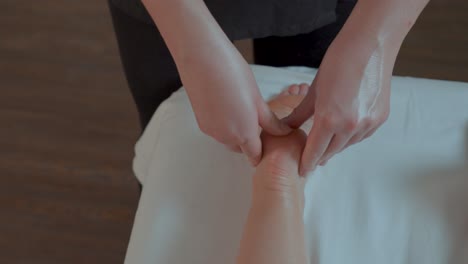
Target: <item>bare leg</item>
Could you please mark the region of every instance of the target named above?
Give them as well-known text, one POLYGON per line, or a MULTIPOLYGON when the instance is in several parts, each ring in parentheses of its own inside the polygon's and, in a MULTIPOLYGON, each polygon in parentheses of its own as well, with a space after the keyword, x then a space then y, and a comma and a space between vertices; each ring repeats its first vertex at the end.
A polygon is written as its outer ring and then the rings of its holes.
MULTIPOLYGON (((245 225, 237 261, 238 264, 273 264, 280 263, 303 264, 307 263, 307 256, 305 246, 303 215, 303 186, 298 175, 298 167, 300 158, 306 139, 306 134, 299 129, 287 136, 279 137, 263 134, 262 138, 264 155, 252 179, 252 202, 247 221, 245 225)), ((280 117, 286 116, 300 103, 307 91, 306 85, 293 85, 276 98, 269 102, 270 108, 280 117)))

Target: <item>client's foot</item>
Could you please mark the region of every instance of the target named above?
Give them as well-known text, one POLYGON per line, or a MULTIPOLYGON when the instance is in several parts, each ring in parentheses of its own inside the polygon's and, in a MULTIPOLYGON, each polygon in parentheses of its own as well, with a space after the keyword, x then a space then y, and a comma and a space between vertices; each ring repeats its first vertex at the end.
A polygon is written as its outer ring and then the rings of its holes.
MULTIPOLYGON (((298 177, 298 167, 303 148, 305 145, 306 135, 302 130, 297 130, 286 136, 282 137, 271 136, 265 133, 262 134, 263 150, 263 157, 261 162, 257 168, 257 174, 268 177, 265 179, 274 180, 268 182, 274 185, 296 182, 298 177)), ((309 85, 305 83, 300 84, 294 84, 289 86, 277 96, 268 102, 270 108, 279 118, 283 118, 289 115, 299 105, 306 95, 309 89, 309 85)), ((305 124, 303 127, 306 133, 310 131, 310 124, 305 124)))
POLYGON ((273 136, 266 133, 262 133, 263 151, 263 156, 261 161, 257 168, 254 178, 254 186, 280 195, 289 195, 295 193, 299 194, 299 202, 300 208, 303 208, 303 193, 305 181, 299 177, 298 170, 301 155, 306 142, 306 134, 301 130, 296 130, 286 136, 273 136))
MULTIPOLYGON (((266 133, 262 134, 263 155, 262 160, 257 168, 255 182, 261 186, 269 188, 277 191, 286 192, 289 190, 302 190, 300 195, 301 209, 303 206, 303 192, 305 181, 298 176, 298 169, 301 156, 307 137, 305 133, 299 129, 286 136, 282 137, 271 136, 266 133)), ((304 83, 299 85, 295 84, 291 85, 277 96, 268 102, 270 108, 279 118, 283 118, 287 116, 299 105, 306 95, 309 89, 309 85, 304 83)), ((311 121, 309 121, 302 127, 307 134, 310 131, 311 121)))
POLYGON ((296 183, 295 182, 298 175, 298 168, 300 159, 306 140, 306 134, 301 130, 296 130, 285 136, 275 136, 265 133, 262 134, 263 151, 263 157, 257 169, 257 174, 263 178, 272 181, 267 183, 274 184, 296 183))
POLYGON ((306 83, 301 83, 303 84, 295 84, 291 85, 280 94, 285 95, 295 95, 299 96, 300 95, 305 96, 307 93, 309 89, 310 85, 306 83))
MULTIPOLYGON (((269 101, 268 104, 270 108, 279 118, 283 118, 291 114, 294 109, 299 105, 306 95, 308 93, 310 85, 305 83, 300 84, 294 84, 289 86, 282 92, 277 96, 269 101)), ((309 132, 311 124, 309 120, 303 127, 306 132, 309 132)))
POLYGON ((275 166, 268 166, 273 174, 292 174, 296 173, 298 164, 305 144, 306 136, 304 132, 300 130, 296 130, 286 136, 275 136, 265 133, 262 134, 262 142, 264 142, 263 149, 263 156, 267 163, 273 164, 275 166))

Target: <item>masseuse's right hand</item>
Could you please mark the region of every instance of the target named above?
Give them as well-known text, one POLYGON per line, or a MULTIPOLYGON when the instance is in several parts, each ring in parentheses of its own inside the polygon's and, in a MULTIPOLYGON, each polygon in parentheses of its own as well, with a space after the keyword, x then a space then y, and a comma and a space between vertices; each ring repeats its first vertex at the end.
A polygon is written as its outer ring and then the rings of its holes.
POLYGON ((233 150, 242 151, 248 156, 252 164, 256 166, 261 158, 261 142, 259 134, 259 126, 273 135, 284 135, 290 132, 289 127, 281 123, 269 109, 261 96, 250 68, 220 27, 207 8, 203 0, 142 0, 157 26, 167 45, 177 66, 183 84, 188 94, 198 123, 202 131, 233 150))
POLYGON ((202 131, 228 147, 233 151, 242 152, 247 155, 252 165, 256 166, 260 161, 262 154, 262 143, 260 139, 260 127, 270 134, 277 135, 286 135, 292 130, 280 121, 271 111, 261 96, 252 72, 249 66, 231 43, 229 42, 227 46, 215 52, 211 60, 205 60, 189 61, 179 66, 179 72, 189 97, 199 126, 202 131))

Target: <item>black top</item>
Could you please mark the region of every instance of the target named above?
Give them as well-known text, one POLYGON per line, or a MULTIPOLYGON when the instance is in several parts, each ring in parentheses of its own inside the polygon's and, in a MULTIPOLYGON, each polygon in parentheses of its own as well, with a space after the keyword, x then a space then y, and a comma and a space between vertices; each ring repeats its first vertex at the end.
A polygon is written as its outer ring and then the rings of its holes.
MULTIPOLYGON (((269 36, 288 36, 311 32, 316 29, 335 21, 336 17, 335 10, 337 0, 205 0, 206 5, 229 38, 233 40, 248 38, 259 38, 269 36)), ((146 23, 153 24, 153 21, 140 0, 109 0, 116 6, 129 15, 146 23)))

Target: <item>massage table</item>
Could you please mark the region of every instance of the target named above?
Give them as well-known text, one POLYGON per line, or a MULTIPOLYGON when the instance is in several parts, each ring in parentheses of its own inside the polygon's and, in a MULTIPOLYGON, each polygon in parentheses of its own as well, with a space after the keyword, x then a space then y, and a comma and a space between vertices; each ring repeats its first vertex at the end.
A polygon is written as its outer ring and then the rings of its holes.
MULTIPOLYGON (((426 264, 468 263, 468 83, 401 77, 393 77, 392 82, 391 109, 388 121, 370 138, 347 149, 330 160, 326 166, 320 167, 306 177, 304 218, 307 248, 311 263, 324 264, 407 264, 411 263, 426 264)), ((231 152, 199 130, 186 93, 182 87, 160 106, 136 145, 133 167, 136 176, 143 186, 126 257, 126 264, 158 263, 163 264, 229 264, 234 263, 251 200, 250 185, 254 170, 243 155, 231 152)), ((252 69, 263 97, 267 100, 289 85, 295 83, 311 82, 317 70, 301 67, 277 68, 252 65, 252 69)))

